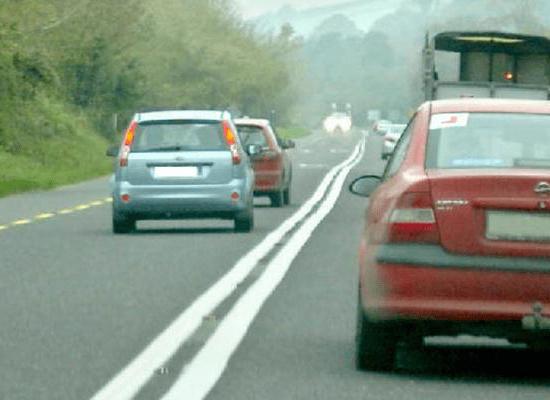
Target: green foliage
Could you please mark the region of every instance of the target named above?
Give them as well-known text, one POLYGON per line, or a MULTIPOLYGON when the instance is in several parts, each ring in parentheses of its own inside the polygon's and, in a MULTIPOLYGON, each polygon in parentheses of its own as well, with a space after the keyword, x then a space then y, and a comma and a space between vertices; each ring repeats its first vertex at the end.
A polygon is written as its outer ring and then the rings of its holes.
POLYGON ((17 0, 1 0, 0 5, 0 164, 0 193, 50 186, 106 172, 103 147, 107 140, 114 139, 113 114, 119 114, 119 131, 137 109, 153 107, 226 108, 257 117, 269 116, 274 110, 282 121, 288 115, 293 96, 289 88, 291 81, 285 55, 292 52, 291 35, 259 38, 233 13, 231 1, 220 0, 17 0))
POLYGON ((311 130, 301 126, 290 126, 288 127, 281 127, 277 129, 277 132, 280 137, 284 139, 296 139, 301 138, 307 136, 313 132, 311 130))

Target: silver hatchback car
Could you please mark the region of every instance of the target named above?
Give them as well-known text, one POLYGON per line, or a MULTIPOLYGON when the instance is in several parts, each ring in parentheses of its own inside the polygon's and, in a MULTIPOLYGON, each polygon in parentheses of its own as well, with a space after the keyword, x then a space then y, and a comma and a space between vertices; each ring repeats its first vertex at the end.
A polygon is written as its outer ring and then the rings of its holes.
POLYGON ((236 231, 245 232, 252 230, 254 221, 253 204, 254 174, 247 152, 255 153, 261 151, 253 146, 248 149, 243 149, 230 113, 222 111, 162 111, 141 113, 135 115, 126 133, 121 146, 108 150, 108 155, 117 157, 113 191, 113 209, 112 220, 114 233, 127 233, 136 229, 136 220, 167 219, 210 218, 233 219, 236 231))

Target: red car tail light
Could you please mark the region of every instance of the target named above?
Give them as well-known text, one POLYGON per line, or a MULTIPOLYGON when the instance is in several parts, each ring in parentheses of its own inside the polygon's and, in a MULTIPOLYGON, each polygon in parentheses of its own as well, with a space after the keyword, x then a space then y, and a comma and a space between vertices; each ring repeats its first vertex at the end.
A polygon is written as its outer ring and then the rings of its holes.
POLYGON ((120 154, 120 158, 119 163, 120 167, 126 167, 128 164, 128 159, 132 144, 133 144, 135 136, 135 132, 138 125, 136 121, 132 121, 126 132, 122 146, 120 154))
POLYGON ((399 200, 394 210, 391 212, 389 220, 388 242, 422 242, 439 243, 439 232, 430 194, 427 192, 415 192, 413 193, 405 193, 399 200))
POLYGON ((223 134, 224 138, 228 146, 231 153, 232 159, 233 164, 236 165, 240 164, 242 160, 241 156, 238 150, 237 143, 236 134, 233 130, 231 126, 228 121, 222 121, 223 134))

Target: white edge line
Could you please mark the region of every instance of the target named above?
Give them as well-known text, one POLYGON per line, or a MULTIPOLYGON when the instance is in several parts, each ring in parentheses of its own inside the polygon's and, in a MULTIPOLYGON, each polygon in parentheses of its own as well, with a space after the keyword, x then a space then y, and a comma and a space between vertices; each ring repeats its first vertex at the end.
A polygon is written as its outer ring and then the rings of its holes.
POLYGON ((186 365, 178 379, 162 400, 201 400, 206 397, 223 373, 229 360, 246 334, 251 324, 265 302, 277 287, 288 271, 292 262, 309 239, 316 228, 332 210, 340 195, 346 178, 353 167, 362 159, 364 146, 358 158, 339 173, 327 197, 316 211, 299 229, 268 265, 264 272, 236 303, 220 324, 215 332, 197 354, 190 363, 186 365))
POLYGON ((236 263, 233 268, 205 292, 201 295, 137 356, 92 397, 92 400, 127 400, 133 398, 154 374, 201 325, 203 317, 209 314, 232 293, 254 268, 259 260, 269 253, 275 245, 321 201, 329 187, 334 177, 339 172, 355 159, 363 146, 361 141, 355 148, 350 157, 330 170, 326 175, 312 197, 296 212, 276 229, 266 236, 263 240, 236 263))

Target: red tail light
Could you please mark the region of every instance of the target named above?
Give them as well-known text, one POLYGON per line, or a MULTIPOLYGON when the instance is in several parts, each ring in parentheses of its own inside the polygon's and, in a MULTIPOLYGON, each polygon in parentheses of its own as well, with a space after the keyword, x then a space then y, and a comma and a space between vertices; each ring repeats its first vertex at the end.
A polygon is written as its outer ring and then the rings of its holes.
POLYGON ((430 194, 426 192, 415 192, 413 193, 405 193, 398 201, 395 208, 391 213, 389 222, 388 239, 389 242, 422 242, 439 243, 439 233, 432 204, 432 200, 430 194))
POLYGON ((241 156, 238 150, 238 147, 236 135, 229 122, 223 120, 222 125, 224 138, 230 150, 232 158, 233 164, 237 165, 241 163, 241 156))
POLYGON ((122 146, 120 154, 120 158, 119 163, 120 167, 126 167, 128 164, 128 159, 135 136, 135 132, 138 125, 136 121, 132 121, 126 132, 122 146))

